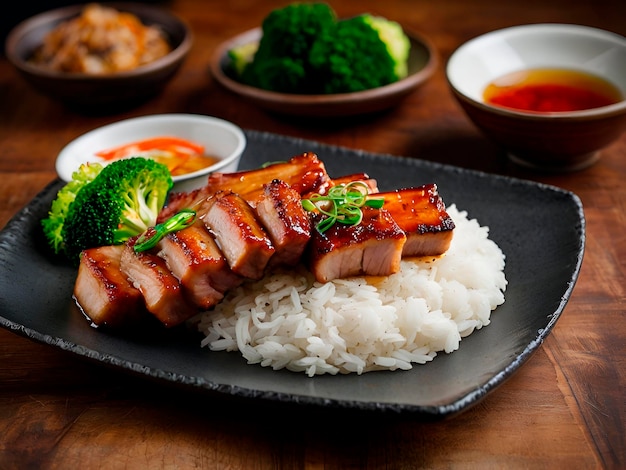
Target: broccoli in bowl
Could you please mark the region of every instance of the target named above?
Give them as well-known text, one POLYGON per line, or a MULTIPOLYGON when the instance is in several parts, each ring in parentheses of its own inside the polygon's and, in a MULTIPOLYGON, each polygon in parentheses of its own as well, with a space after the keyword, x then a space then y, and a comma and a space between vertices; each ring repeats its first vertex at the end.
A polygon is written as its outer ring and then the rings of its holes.
POLYGON ((230 74, 243 84, 271 91, 298 94, 332 94, 357 92, 390 84, 408 76, 407 64, 410 50, 410 40, 398 23, 385 18, 366 13, 348 19, 338 19, 331 7, 325 3, 294 3, 282 8, 274 10, 266 17, 262 25, 262 36, 258 44, 242 44, 231 49, 228 53, 231 60, 230 74))

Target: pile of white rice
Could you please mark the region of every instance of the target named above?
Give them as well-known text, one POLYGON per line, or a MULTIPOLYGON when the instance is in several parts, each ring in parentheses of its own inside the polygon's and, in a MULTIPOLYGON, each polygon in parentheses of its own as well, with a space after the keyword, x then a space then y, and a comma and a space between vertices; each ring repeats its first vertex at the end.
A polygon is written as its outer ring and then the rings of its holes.
POLYGON ((443 257, 426 261, 403 261, 401 271, 389 277, 374 279, 358 278, 342 279, 322 284, 316 282, 306 270, 275 272, 260 281, 247 283, 234 290, 213 310, 202 315, 199 327, 204 336, 201 345, 215 351, 239 351, 249 363, 277 369, 285 368, 312 376, 321 374, 360 373, 377 370, 411 369, 413 363, 421 364, 431 361, 441 350, 450 353, 458 349, 462 338, 489 324, 491 312, 504 301, 504 293, 507 283, 504 273, 505 256, 495 242, 488 238, 488 229, 452 205, 446 209, 456 224, 452 245, 443 257))

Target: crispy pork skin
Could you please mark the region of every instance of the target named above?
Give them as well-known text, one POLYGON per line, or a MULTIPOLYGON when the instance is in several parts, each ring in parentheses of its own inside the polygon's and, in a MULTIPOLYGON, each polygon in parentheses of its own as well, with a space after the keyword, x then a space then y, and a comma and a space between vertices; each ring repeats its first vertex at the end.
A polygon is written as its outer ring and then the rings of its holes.
POLYGON ((289 186, 286 182, 276 179, 265 185, 263 193, 258 200, 256 207, 256 212, 259 220, 268 234, 275 249, 275 253, 270 260, 270 266, 282 265, 287 266, 295 266, 300 260, 311 235, 311 222, 310 215, 303 208, 299 192, 289 186))
POLYGON ((191 226, 182 230, 169 234, 158 243, 158 255, 165 260, 168 267, 171 271, 180 281, 189 298, 201 309, 206 310, 215 305, 222 299, 226 291, 241 283, 242 278, 231 271, 223 255, 203 222, 198 220, 191 226))
POLYGON ((308 255, 309 266, 317 281, 322 282, 328 282, 334 279, 362 275, 382 276, 393 274, 399 270, 403 246, 406 240, 406 236, 404 232, 385 209, 375 209, 366 206, 362 208, 363 214, 363 220, 359 225, 351 226, 338 223, 334 225, 323 234, 313 229, 308 255))
POLYGON ((261 278, 268 263, 275 250, 267 234, 256 217, 254 210, 242 197, 231 191, 220 191, 208 198, 199 209, 197 214, 214 236, 217 243, 233 272, 246 278, 255 279, 261 278))
POLYGON ((453 237, 454 223, 446 211, 444 203, 435 184, 427 184, 419 187, 402 189, 388 192, 380 192, 375 196, 385 198, 384 206, 408 237, 403 249, 403 257, 412 257, 440 255, 448 250, 453 237))
POLYGON ((121 256, 120 269, 143 295, 147 309, 166 327, 173 327, 182 323, 196 314, 198 310, 185 296, 180 282, 171 272, 162 258, 150 251, 136 253, 133 248, 132 241, 124 245, 121 256))
POLYGON ((120 263, 123 246, 118 245, 114 246, 106 246, 84 250, 81 254, 80 262, 73 292, 74 298, 82 311, 92 322, 94 326, 103 326, 115 328, 133 326, 148 316, 144 303, 143 295, 128 280, 120 271, 120 263))
POLYGON ((165 220, 185 208, 196 210, 206 199, 219 191, 231 191, 238 194, 254 207, 258 198, 263 194, 263 186, 273 180, 278 179, 284 181, 301 194, 316 192, 323 192, 331 185, 331 181, 321 160, 313 152, 307 152, 294 156, 285 162, 275 163, 261 168, 228 173, 215 172, 208 176, 207 185, 187 193, 171 193, 168 202, 159 215, 159 221, 165 220))

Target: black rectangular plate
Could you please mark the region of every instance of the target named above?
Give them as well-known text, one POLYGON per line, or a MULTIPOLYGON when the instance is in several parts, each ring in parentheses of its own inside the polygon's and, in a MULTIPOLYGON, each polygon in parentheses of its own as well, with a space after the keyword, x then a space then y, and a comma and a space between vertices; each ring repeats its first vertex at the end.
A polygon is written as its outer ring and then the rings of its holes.
POLYGON ((71 296, 76 270, 51 257, 41 234, 40 222, 63 183, 59 180, 53 182, 11 220, 0 234, 0 325, 32 340, 50 345, 114 368, 201 392, 210 392, 246 400, 268 400, 276 404, 344 409, 406 415, 428 420, 452 416, 474 405, 508 378, 535 352, 549 333, 565 307, 573 289, 582 263, 585 240, 585 221, 581 202, 576 195, 555 187, 413 159, 379 155, 266 133, 247 131, 248 144, 240 165, 241 169, 254 168, 268 161, 284 160, 306 151, 316 152, 332 177, 364 171, 376 179, 382 191, 434 182, 447 205, 453 204, 490 229, 490 236, 506 254, 507 300, 492 313, 491 324, 464 339, 456 353, 438 355, 430 364, 416 365, 411 371, 373 372, 360 375, 321 376, 310 378, 304 374, 249 365, 238 353, 213 352, 199 346, 199 334, 185 329, 141 335, 120 335, 92 328, 74 304, 71 296))

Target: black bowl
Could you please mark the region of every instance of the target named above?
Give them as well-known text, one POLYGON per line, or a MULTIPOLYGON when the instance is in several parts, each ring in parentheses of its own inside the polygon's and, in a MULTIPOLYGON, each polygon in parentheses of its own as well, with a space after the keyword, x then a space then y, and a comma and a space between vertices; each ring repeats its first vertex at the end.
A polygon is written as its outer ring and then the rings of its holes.
POLYGON ((192 35, 189 26, 182 20, 163 9, 149 5, 134 3, 107 3, 107 5, 121 11, 135 14, 145 25, 159 25, 173 49, 169 54, 152 62, 129 71, 99 75, 61 72, 47 69, 29 62, 36 49, 41 45, 46 34, 62 22, 77 16, 82 12, 84 5, 76 5, 55 9, 33 16, 14 27, 8 36, 5 45, 6 57, 32 86, 41 93, 71 106, 96 113, 110 108, 127 107, 137 104, 159 93, 176 73, 184 61, 192 44, 192 35))
POLYGON ((438 54, 430 40, 421 35, 404 28, 411 43, 411 47, 408 63, 409 75, 396 82, 383 86, 358 92, 316 95, 310 95, 283 93, 265 90, 241 83, 231 76, 228 72, 231 62, 227 52, 235 46, 259 41, 262 35, 262 28, 256 28, 240 34, 218 46, 213 56, 210 66, 213 76, 225 88, 260 107, 273 112, 286 115, 327 118, 332 117, 343 117, 378 112, 395 106, 429 79, 433 74, 438 64, 438 54))

